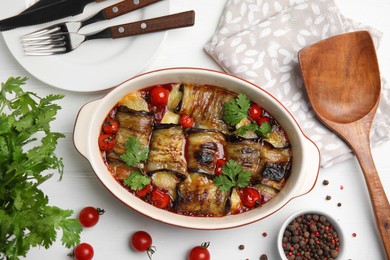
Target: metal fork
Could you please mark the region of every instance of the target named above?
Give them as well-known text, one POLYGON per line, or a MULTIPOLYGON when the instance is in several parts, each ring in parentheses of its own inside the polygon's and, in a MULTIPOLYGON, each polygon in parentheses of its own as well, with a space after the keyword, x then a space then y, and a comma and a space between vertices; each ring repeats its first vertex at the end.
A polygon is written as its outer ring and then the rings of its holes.
POLYGON ((76 33, 83 27, 96 22, 112 19, 122 15, 142 8, 158 2, 162 0, 126 0, 118 3, 105 8, 101 10, 89 17, 83 20, 79 21, 70 21, 66 22, 58 23, 37 31, 22 36, 22 39, 26 40, 50 34, 63 33, 76 33))
POLYGON ((106 38, 110 38, 114 39, 138 35, 172 29, 193 26, 195 19, 195 12, 193 10, 184 12, 158 17, 120 25, 109 27, 95 33, 85 35, 76 33, 60 33, 41 35, 36 37, 22 40, 23 47, 26 55, 50 55, 67 53, 74 50, 84 42, 89 40, 106 38))

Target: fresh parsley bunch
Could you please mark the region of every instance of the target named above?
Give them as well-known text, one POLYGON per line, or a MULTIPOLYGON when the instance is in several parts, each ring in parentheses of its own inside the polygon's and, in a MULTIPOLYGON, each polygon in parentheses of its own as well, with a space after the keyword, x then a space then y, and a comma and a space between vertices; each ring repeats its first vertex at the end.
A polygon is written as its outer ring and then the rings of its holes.
POLYGON ((63 95, 49 95, 42 98, 31 92, 25 92, 21 87, 28 78, 10 77, 6 82, 1 84, 0 99, 0 259, 17 259, 21 256, 25 256, 31 247, 43 246, 48 249, 56 239, 57 230, 62 230, 62 244, 69 248, 80 242, 81 227, 78 220, 71 218, 73 210, 64 210, 57 207, 48 205, 49 199, 38 187, 54 175, 47 170, 58 170, 60 180, 63 173, 63 165, 62 158, 58 158, 55 153, 58 139, 65 136, 50 130, 50 122, 54 120, 57 112, 61 107, 51 102, 61 99, 63 95))

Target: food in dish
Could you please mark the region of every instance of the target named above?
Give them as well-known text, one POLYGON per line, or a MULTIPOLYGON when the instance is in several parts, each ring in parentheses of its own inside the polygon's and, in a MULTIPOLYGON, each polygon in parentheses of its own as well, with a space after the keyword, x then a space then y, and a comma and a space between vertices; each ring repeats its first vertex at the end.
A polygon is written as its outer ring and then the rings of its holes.
POLYGON ((284 186, 289 176, 292 162, 292 150, 287 134, 275 118, 259 105, 253 102, 244 94, 231 92, 217 86, 182 83, 170 83, 148 87, 126 94, 111 110, 102 124, 101 134, 98 141, 105 163, 115 179, 125 188, 141 199, 155 206, 180 214, 193 216, 216 217, 245 212, 262 205, 272 199, 284 186))

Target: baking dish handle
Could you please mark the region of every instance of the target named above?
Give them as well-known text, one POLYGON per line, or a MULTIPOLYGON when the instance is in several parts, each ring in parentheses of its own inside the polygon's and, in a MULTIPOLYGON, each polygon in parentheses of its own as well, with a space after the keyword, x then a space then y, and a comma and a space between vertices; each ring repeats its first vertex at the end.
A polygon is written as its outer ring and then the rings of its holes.
POLYGON ((305 149, 302 149, 306 152, 303 154, 304 166, 302 172, 302 174, 304 177, 295 195, 297 197, 305 194, 311 191, 314 187, 316 183, 319 174, 320 164, 320 153, 318 148, 311 139, 306 138, 304 142, 305 149))
POLYGON ((83 156, 89 159, 89 155, 88 150, 89 143, 88 143, 90 131, 92 116, 100 100, 96 100, 88 103, 83 106, 80 110, 77 116, 75 123, 73 135, 73 141, 76 148, 83 156))

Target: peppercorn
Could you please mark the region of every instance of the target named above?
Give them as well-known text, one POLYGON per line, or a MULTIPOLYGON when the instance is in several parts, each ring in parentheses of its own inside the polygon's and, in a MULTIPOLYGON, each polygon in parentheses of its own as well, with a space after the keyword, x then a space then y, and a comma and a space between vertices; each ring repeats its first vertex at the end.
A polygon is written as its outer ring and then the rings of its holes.
POLYGON ((246 249, 245 248, 245 246, 243 245, 239 245, 239 249, 242 250, 246 249))
POLYGON ((331 196, 329 195, 327 195, 326 198, 326 200, 331 200, 331 196))
POLYGON ((266 254, 262 254, 260 257, 260 260, 268 260, 268 256, 266 254))
POLYGON ((323 182, 323 186, 324 184, 325 186, 329 184, 329 181, 328 180, 324 180, 323 182))

